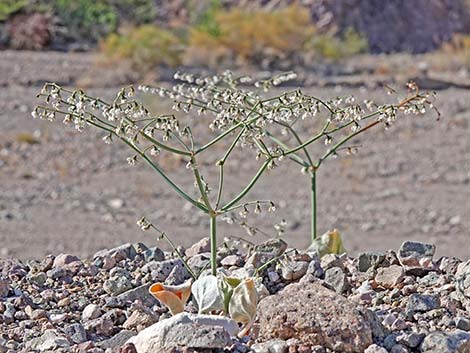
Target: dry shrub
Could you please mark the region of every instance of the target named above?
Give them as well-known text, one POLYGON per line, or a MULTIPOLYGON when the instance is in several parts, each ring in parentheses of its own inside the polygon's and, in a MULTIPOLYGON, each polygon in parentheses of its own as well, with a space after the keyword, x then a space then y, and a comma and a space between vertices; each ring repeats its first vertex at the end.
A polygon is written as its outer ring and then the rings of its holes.
POLYGON ((48 15, 40 13, 34 13, 30 14, 19 14, 12 18, 8 25, 9 43, 11 48, 15 49, 36 50, 42 49, 50 43, 52 36, 50 28, 51 28, 51 22, 48 15))
POLYGON ((239 8, 235 8, 225 11, 218 11, 215 15, 217 30, 208 31, 203 28, 195 28, 190 30, 188 47, 185 57, 185 61, 190 64, 214 66, 221 64, 236 62, 240 64, 245 63, 263 64, 263 60, 273 61, 290 57, 303 49, 305 44, 314 33, 315 29, 311 22, 308 10, 298 5, 292 5, 285 8, 271 12, 257 10, 246 12, 239 8))
POLYGON ((130 65, 131 69, 140 74, 146 73, 158 66, 168 66, 172 67, 180 64, 181 49, 181 42, 179 38, 169 31, 152 25, 144 25, 139 27, 125 29, 122 34, 111 34, 100 45, 101 50, 105 56, 107 62, 112 63, 124 62, 130 65))

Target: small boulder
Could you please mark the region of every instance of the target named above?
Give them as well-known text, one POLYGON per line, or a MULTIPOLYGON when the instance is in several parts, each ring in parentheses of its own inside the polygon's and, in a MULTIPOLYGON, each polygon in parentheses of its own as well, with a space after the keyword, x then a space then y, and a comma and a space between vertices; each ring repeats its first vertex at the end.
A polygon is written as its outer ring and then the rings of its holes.
POLYGON ((201 239, 201 240, 194 244, 184 252, 187 257, 191 257, 194 256, 198 254, 210 252, 210 238, 206 237, 201 239))
POLYGON ((342 296, 316 282, 304 284, 291 284, 278 293, 261 300, 258 306, 258 313, 260 325, 259 340, 281 339, 286 340, 293 338, 298 339, 303 345, 322 345, 332 350, 346 352, 352 352, 363 351, 372 344, 372 329, 365 316, 358 310, 354 304, 342 296))
POLYGON ((381 287, 388 289, 392 289, 397 287, 403 281, 405 273, 402 266, 396 265, 392 265, 388 267, 382 267, 378 269, 375 278, 375 284, 381 287))
POLYGON ((458 330, 452 333, 435 332, 428 334, 424 339, 421 345, 421 353, 470 353, 470 333, 463 332, 458 330))

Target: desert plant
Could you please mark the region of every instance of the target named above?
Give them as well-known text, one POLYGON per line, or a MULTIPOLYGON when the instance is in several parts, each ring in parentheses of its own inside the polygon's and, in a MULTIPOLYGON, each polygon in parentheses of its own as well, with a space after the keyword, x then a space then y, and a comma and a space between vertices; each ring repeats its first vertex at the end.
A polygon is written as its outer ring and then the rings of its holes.
POLYGON ((214 65, 234 58, 239 62, 247 62, 258 64, 266 57, 273 59, 288 57, 302 50, 304 45, 315 31, 314 27, 311 22, 309 13, 307 9, 297 5, 292 5, 286 8, 270 12, 263 10, 248 11, 238 8, 213 12, 206 22, 190 30, 188 48, 186 55, 194 64, 194 60, 203 65, 210 64, 214 65))
MULTIPOLYGON (((134 91, 132 87, 122 89, 111 103, 90 96, 79 90, 72 91, 53 83, 47 83, 38 96, 45 98, 45 105, 38 105, 31 115, 36 118, 55 120, 57 116, 63 116, 63 123, 74 125, 76 130, 83 131, 86 127, 92 126, 105 132, 103 142, 110 144, 116 139, 127 145, 135 153, 126 160, 131 165, 135 165, 141 160, 146 163, 165 180, 170 187, 184 199, 207 215, 210 224, 211 264, 212 274, 216 273, 217 234, 216 227, 216 218, 230 212, 251 205, 256 205, 257 209, 261 210, 262 205, 267 205, 268 210, 274 210, 274 204, 268 200, 258 200, 240 204, 239 201, 246 196, 264 172, 274 166, 273 158, 266 158, 248 184, 234 197, 226 203, 222 203, 224 186, 224 168, 237 143, 243 137, 239 134, 236 139, 229 144, 226 151, 217 163, 220 169, 219 184, 215 198, 211 198, 209 194, 211 190, 201 173, 201 166, 198 162, 203 154, 230 137, 231 133, 244 126, 243 122, 224 131, 208 142, 199 144, 195 138, 190 127, 181 125, 179 120, 172 114, 154 116, 139 102, 133 98, 134 91), (187 160, 187 168, 194 178, 194 183, 198 195, 194 196, 175 183, 157 162, 159 153, 175 154, 187 160)), ((143 91, 161 94, 178 99, 181 95, 179 85, 171 90, 160 88, 142 87, 143 91)), ((188 112, 190 108, 200 106, 197 102, 192 103, 175 101, 174 109, 188 112)), ((138 221, 140 227, 145 230, 151 228, 159 230, 144 218, 138 221)), ((221 80, 230 78, 219 76, 213 80, 221 80)))
POLYGON ((139 27, 125 29, 120 33, 111 33, 101 44, 101 49, 106 59, 113 63, 121 61, 126 61, 130 63, 131 68, 141 75, 160 65, 167 66, 175 66, 180 63, 181 49, 181 43, 179 38, 169 31, 152 25, 144 25, 139 27))
MULTIPOLYGON (((311 210, 311 237, 312 243, 317 237, 317 172, 326 160, 344 152, 354 155, 361 146, 351 142, 355 137, 381 124, 387 128, 401 115, 422 115, 430 108, 439 113, 434 104, 435 96, 434 92, 421 92, 414 82, 407 83, 408 91, 404 97, 399 98, 397 103, 377 104, 370 100, 358 104, 352 96, 323 99, 303 93, 300 88, 263 98, 256 88, 262 88, 266 91, 286 81, 296 78, 295 73, 286 73, 264 80, 254 82, 255 90, 241 88, 240 84, 249 84, 252 80, 247 76, 233 77, 231 81, 219 81, 215 83, 203 78, 196 78, 192 75, 179 74, 175 77, 186 82, 179 90, 179 104, 190 104, 213 114, 215 118, 211 124, 212 128, 231 132, 235 127, 240 129, 238 139, 243 137, 245 143, 255 150, 258 158, 270 160, 272 168, 276 167, 276 162, 288 159, 299 165, 303 174, 310 178, 311 210), (311 147, 315 142, 317 154, 320 146, 324 144, 324 151, 315 159, 311 147), (302 136, 304 131, 309 131, 308 136, 302 136), (312 129, 316 129, 317 133, 311 134, 312 129)), ((241 212, 247 215, 249 204, 245 204, 241 212)), ((389 88, 389 93, 396 94, 397 92, 389 88)))

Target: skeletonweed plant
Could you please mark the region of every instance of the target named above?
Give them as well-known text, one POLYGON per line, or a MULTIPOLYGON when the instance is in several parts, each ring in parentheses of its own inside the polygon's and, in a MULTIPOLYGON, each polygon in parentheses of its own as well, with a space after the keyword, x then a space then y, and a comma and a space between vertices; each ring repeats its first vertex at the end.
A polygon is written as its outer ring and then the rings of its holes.
MULTIPOLYGON (((262 95, 261 90, 266 92, 273 87, 296 78, 295 73, 290 72, 278 75, 266 80, 254 82, 249 76, 234 77, 230 72, 224 75, 222 80, 210 78, 198 78, 190 74, 176 73, 175 78, 185 82, 178 86, 175 104, 180 107, 196 107, 201 112, 211 113, 215 117, 210 126, 216 130, 228 131, 239 130, 236 140, 241 139, 255 150, 257 154, 256 158, 268 161, 271 168, 276 167, 278 162, 288 159, 300 166, 301 172, 310 178, 309 186, 311 198, 311 241, 315 241, 317 237, 317 172, 326 160, 343 152, 354 154, 362 145, 352 143, 355 137, 381 125, 387 128, 401 115, 424 115, 428 109, 434 110, 439 117, 440 113, 434 105, 435 92, 421 92, 414 82, 407 83, 408 91, 404 97, 398 97, 397 102, 378 105, 369 99, 358 104, 353 96, 324 99, 303 93, 299 88, 271 96, 262 95)), ((248 214, 248 204, 243 207, 241 214, 248 214)), ((389 93, 398 95, 396 91, 387 86, 389 93)))

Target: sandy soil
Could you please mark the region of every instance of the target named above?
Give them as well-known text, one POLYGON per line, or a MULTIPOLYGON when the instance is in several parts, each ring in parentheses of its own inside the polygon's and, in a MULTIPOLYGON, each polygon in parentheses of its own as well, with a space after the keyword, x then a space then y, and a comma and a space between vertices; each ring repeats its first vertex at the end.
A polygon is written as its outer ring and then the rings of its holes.
MULTIPOLYGON (((145 214, 185 247, 208 233, 208 224, 198 212, 190 208, 149 169, 128 166, 124 160, 130 155, 124 146, 105 146, 96 133, 79 134, 64 128, 62 124, 31 120, 30 112, 38 101, 34 98, 44 81, 54 81, 71 86, 88 71, 94 60, 92 54, 0 52, 0 257, 39 258, 48 253, 68 252, 83 256, 126 242, 142 241, 153 245, 157 239, 151 234, 141 232, 134 222, 145 214)), ((433 115, 418 120, 405 119, 388 131, 380 131, 358 141, 365 146, 358 155, 328 161, 319 172, 319 231, 338 228, 343 235, 347 249, 354 253, 366 250, 397 248, 406 238, 436 243, 440 255, 458 256, 465 259, 470 257, 470 90, 450 88, 439 92, 439 105, 443 115, 438 123, 433 115)), ((250 195, 250 199, 266 199, 267 193, 281 205, 273 216, 250 217, 249 221, 274 236, 273 224, 285 218, 288 222, 285 238, 292 246, 308 246, 309 218, 309 180, 290 164, 286 163, 278 169, 265 175, 250 195)), ((232 165, 227 198, 241 188, 253 170, 253 158, 242 158, 240 154, 232 165)), ((325 98, 349 92, 363 98, 367 92, 380 101, 384 93, 379 89, 366 92, 361 89, 306 87, 306 91, 325 98)), ((167 160, 172 176, 188 190, 192 190, 192 181, 182 161, 167 160)), ((240 227, 220 224, 219 231, 222 236, 241 236, 255 242, 266 240, 263 234, 250 239, 240 227)), ((96 88, 90 88, 94 94, 106 97, 116 92, 118 87, 96 88)))

